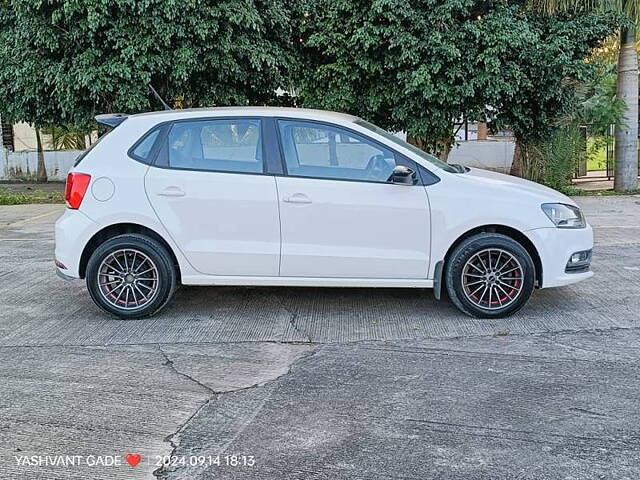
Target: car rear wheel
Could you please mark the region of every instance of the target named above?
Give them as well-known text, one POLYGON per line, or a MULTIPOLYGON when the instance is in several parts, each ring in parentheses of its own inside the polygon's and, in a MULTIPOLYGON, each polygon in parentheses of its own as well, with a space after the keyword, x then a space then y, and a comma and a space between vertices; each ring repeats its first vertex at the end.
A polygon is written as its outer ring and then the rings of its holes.
POLYGON ((172 296, 176 287, 176 273, 171 257, 164 246, 149 237, 137 234, 125 234, 111 238, 98 247, 89 259, 86 275, 87 288, 94 302, 103 310, 122 319, 133 319, 145 317, 154 314, 166 305, 172 296))
POLYGON ((535 267, 530 255, 524 247, 514 240, 504 235, 493 233, 481 233, 466 239, 459 244, 452 253, 446 265, 445 280, 448 294, 454 304, 466 314, 479 318, 500 318, 513 314, 524 306, 532 294, 535 282, 535 267))

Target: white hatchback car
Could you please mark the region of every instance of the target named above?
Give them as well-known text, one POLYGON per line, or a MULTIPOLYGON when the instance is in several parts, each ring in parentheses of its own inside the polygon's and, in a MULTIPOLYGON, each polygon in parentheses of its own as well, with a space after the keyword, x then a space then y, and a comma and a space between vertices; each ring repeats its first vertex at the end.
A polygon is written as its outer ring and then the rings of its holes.
POLYGON ((322 111, 260 107, 239 107, 155 112, 131 116, 116 114, 97 116, 98 121, 114 129, 78 159, 66 182, 67 209, 56 224, 55 262, 58 274, 66 279, 86 278, 88 290, 98 307, 121 318, 138 318, 158 312, 170 299, 177 285, 261 285, 331 287, 434 287, 437 299, 444 288, 455 305, 467 314, 488 319, 512 314, 525 304, 534 289, 566 285, 589 278, 593 233, 576 204, 561 193, 528 181, 496 173, 448 165, 358 117, 322 111))

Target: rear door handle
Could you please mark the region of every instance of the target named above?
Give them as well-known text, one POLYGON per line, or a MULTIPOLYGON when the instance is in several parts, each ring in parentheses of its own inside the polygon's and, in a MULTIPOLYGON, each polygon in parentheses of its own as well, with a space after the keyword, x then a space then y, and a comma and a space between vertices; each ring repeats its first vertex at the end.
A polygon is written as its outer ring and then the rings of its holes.
POLYGON ((172 197, 180 197, 185 196, 185 192, 181 189, 175 186, 171 186, 166 188, 162 191, 158 193, 159 196, 172 197))
POLYGON ((304 194, 300 193, 297 193, 283 199, 283 201, 288 203, 305 204, 309 204, 313 202, 304 194))

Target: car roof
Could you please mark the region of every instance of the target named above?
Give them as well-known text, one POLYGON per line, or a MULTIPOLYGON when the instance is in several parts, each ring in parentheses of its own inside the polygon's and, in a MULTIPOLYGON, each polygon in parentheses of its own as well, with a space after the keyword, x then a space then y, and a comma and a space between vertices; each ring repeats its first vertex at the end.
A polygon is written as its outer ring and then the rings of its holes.
POLYGON ((167 110, 149 112, 131 115, 130 118, 145 117, 157 117, 158 122, 178 119, 191 118, 223 116, 249 116, 290 117, 304 119, 331 120, 341 122, 353 122, 359 119, 358 117, 343 113, 322 110, 298 108, 284 107, 244 106, 235 106, 231 107, 218 107, 187 109, 167 110))

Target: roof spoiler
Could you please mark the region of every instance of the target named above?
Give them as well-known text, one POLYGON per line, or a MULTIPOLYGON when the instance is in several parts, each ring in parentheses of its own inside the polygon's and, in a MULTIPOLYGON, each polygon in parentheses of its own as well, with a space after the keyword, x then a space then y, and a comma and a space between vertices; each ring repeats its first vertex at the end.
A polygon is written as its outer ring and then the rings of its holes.
POLYGON ((112 113, 110 114, 104 114, 98 115, 94 118, 99 124, 104 125, 111 128, 115 128, 128 118, 128 114, 116 113, 112 113))

